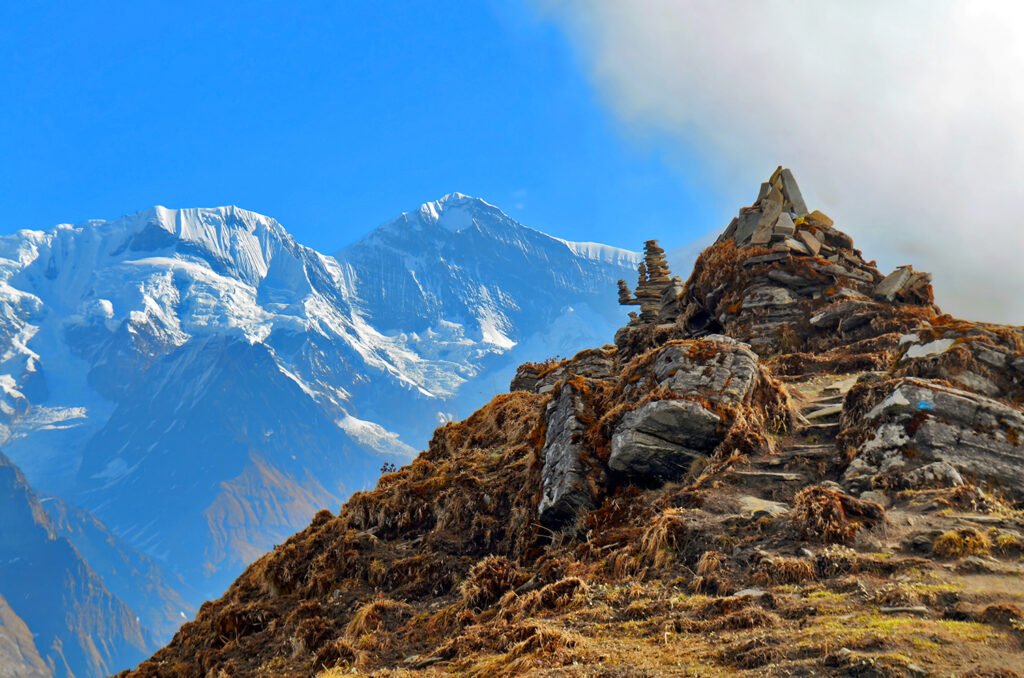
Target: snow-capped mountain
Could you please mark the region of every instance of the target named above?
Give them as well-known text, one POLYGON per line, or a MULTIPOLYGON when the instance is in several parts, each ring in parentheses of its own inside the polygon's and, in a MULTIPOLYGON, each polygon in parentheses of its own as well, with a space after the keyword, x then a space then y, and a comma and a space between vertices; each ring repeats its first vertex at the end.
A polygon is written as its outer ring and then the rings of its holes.
POLYGON ((335 508, 351 492, 372 485, 384 461, 399 463, 421 447, 438 421, 464 414, 506 386, 514 364, 609 341, 624 315, 615 304, 615 279, 633 277, 638 254, 599 245, 567 242, 527 228, 484 201, 454 193, 397 218, 332 258, 297 243, 275 219, 233 207, 174 210, 158 207, 110 221, 95 221, 0 237, 0 444, 39 491, 58 495, 93 513, 121 539, 183 575, 202 597, 218 594, 248 561, 306 524, 318 508, 335 508))
MULTIPOLYGON (((634 278, 638 254, 600 244, 567 242, 522 225, 483 200, 454 193, 398 217, 336 255, 365 318, 387 336, 430 362, 437 374, 422 373, 417 382, 424 404, 413 417, 374 405, 375 420, 421 445, 441 419, 463 416, 507 384, 516 365, 528 360, 540 360, 555 354, 570 354, 586 346, 608 342, 625 315, 615 301, 614 284, 619 277, 634 278)), ((376 403, 382 394, 373 384, 359 390, 355 400, 361 404, 376 403)))

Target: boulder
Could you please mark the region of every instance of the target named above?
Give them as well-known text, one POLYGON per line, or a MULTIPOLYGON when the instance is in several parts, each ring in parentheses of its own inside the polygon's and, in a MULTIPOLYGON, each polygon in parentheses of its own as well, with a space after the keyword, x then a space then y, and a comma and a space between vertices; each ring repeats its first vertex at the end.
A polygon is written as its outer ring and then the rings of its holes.
POLYGON ((844 476, 845 486, 867 489, 886 476, 898 476, 909 488, 960 485, 963 476, 1000 487, 1015 496, 1024 496, 1024 412, 984 396, 922 379, 904 378, 887 382, 877 403, 852 427, 865 429, 868 434, 844 476))
POLYGON ((721 417, 692 400, 674 399, 649 402, 626 414, 618 424, 611 439, 611 452, 608 463, 610 468, 628 475, 667 480, 677 478, 685 473, 694 459, 709 454, 724 438, 721 417))
POLYGON ((551 391, 557 383, 575 376, 601 380, 612 378, 615 367, 614 361, 615 351, 611 347, 598 349, 587 349, 556 365, 550 366, 543 364, 527 363, 519 367, 510 385, 510 391, 529 391, 537 393, 546 393, 551 391))
POLYGON ((704 398, 712 402, 734 406, 747 400, 759 378, 757 355, 745 344, 721 335, 710 335, 700 340, 670 343, 661 348, 653 362, 654 377, 660 386, 665 386, 679 395, 704 398))
MULTIPOLYGON (((593 504, 587 481, 588 474, 592 472, 588 462, 589 454, 583 443, 584 425, 581 420, 586 406, 580 393, 571 384, 566 383, 548 405, 546 412, 547 430, 542 455, 542 495, 538 508, 538 515, 542 524, 551 528, 559 528, 572 523, 580 511, 592 508, 593 504)), ((600 473, 599 466, 594 465, 593 473, 600 473)))

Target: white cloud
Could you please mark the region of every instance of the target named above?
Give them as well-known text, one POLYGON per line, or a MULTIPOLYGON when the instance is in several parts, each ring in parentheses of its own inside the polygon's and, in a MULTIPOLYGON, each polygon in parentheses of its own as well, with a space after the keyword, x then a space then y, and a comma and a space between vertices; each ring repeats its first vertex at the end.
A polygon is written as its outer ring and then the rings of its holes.
POLYGON ((559 0, 541 5, 574 39, 607 101, 630 129, 671 138, 704 157, 706 177, 745 205, 754 198, 759 183, 778 163, 792 167, 810 205, 831 214, 866 253, 888 268, 905 262, 934 273, 938 300, 945 310, 967 317, 1024 324, 1024 2, 753 0, 559 0))

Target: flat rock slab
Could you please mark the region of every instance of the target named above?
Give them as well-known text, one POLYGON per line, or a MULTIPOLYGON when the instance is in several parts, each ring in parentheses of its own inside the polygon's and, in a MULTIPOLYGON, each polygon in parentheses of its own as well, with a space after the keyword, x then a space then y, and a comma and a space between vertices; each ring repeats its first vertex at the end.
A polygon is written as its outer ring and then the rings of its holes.
POLYGON ((626 414, 616 428, 611 440, 611 452, 608 463, 611 469, 636 477, 667 479, 677 478, 687 471, 693 460, 711 452, 724 438, 721 417, 692 400, 663 400, 648 403, 626 414))
POLYGON ((835 415, 842 413, 843 409, 843 405, 840 404, 836 405, 832 405, 820 408, 803 415, 805 419, 812 420, 835 415))
POLYGON ((773 501, 763 499, 749 495, 745 495, 738 498, 740 508, 743 513, 755 515, 762 513, 772 516, 776 516, 784 514, 790 510, 788 505, 773 501))

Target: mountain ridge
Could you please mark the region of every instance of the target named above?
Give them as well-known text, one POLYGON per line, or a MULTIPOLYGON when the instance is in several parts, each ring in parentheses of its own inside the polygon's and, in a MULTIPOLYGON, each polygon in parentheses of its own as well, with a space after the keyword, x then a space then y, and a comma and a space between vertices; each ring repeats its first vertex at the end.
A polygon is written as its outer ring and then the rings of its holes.
POLYGON ((807 210, 791 172, 779 167, 714 243, 701 253, 685 283, 671 275, 663 249, 648 240, 635 285, 619 282, 619 303, 636 308, 610 345, 519 367, 510 388, 465 419, 443 424, 415 461, 382 477, 374 490, 355 494, 337 513, 321 511, 308 527, 250 566, 221 599, 208 603, 168 646, 127 675, 166 678, 213 672, 332 677, 358 672, 379 675, 750 675, 1016 676, 1024 667, 1020 632, 1024 539, 1024 328, 958 321, 934 305, 929 275, 907 266, 883 274, 823 212, 807 210))

